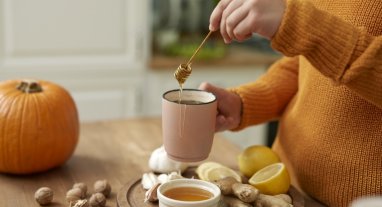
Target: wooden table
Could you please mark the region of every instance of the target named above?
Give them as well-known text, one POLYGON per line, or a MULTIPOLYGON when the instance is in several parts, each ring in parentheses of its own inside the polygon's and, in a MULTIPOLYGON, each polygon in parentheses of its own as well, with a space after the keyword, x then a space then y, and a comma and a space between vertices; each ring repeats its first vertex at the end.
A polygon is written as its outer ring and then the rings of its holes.
MULTIPOLYGON (((124 184, 150 170, 147 163, 151 152, 162 144, 161 127, 161 122, 159 118, 142 118, 136 119, 82 124, 81 129, 80 140, 74 154, 68 162, 62 166, 46 172, 24 176, 20 176, 0 174, 0 207, 30 207, 39 206, 34 199, 34 193, 39 187, 46 186, 50 187, 54 192, 54 202, 51 206, 68 206, 65 200, 65 195, 75 182, 85 182, 88 186, 90 194, 93 192, 93 183, 99 179, 107 179, 112 187, 112 193, 110 197, 107 201, 107 206, 116 206, 116 195, 119 190, 124 184)), ((210 155, 209 160, 217 161, 237 170, 236 157, 240 150, 239 148, 227 140, 221 137, 215 137, 212 151, 210 155)))

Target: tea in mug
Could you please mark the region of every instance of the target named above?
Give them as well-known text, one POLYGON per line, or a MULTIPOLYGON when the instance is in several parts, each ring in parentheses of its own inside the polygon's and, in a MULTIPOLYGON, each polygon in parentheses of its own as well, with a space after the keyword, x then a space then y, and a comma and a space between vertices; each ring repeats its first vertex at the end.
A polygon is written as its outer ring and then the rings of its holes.
POLYGON ((192 187, 178 187, 167 190, 162 194, 167 197, 175 200, 184 201, 200 201, 209 199, 213 197, 213 194, 210 192, 206 190, 200 188, 192 187))
POLYGON ((201 104, 205 103, 200 101, 194 100, 179 100, 177 101, 173 101, 176 103, 187 105, 195 105, 201 104))

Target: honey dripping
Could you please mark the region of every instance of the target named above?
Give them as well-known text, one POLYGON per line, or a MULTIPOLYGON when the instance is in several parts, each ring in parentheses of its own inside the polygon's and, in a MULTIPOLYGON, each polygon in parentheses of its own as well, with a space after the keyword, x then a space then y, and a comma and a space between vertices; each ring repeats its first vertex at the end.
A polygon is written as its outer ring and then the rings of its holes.
POLYGON ((192 68, 191 68, 190 64, 180 64, 176 70, 174 74, 174 76, 178 82, 180 86, 184 84, 186 80, 191 73, 192 72, 192 68))
POLYGON ((189 60, 186 64, 180 64, 176 70, 174 74, 174 76, 178 82, 178 83, 180 87, 179 100, 179 104, 181 100, 181 94, 183 89, 183 85, 191 73, 192 71, 191 66, 193 58, 194 58, 206 41, 212 33, 212 31, 210 31, 206 36, 198 47, 193 54, 189 60))
POLYGON ((180 88, 178 101, 180 109, 180 118, 179 129, 180 127, 179 133, 181 133, 179 135, 182 139, 185 125, 185 119, 187 107, 187 104, 184 104, 184 108, 182 112, 182 103, 181 105, 182 97, 183 85, 191 73, 192 72, 192 68, 191 67, 192 61, 196 54, 197 54, 208 38, 212 33, 212 31, 210 31, 199 46, 195 51, 189 60, 186 64, 180 64, 174 73, 174 76, 178 82, 180 88))
POLYGON ((184 84, 187 78, 191 73, 192 70, 190 64, 181 64, 177 69, 174 74, 174 76, 178 82, 180 88, 179 93, 179 100, 178 98, 179 104, 181 101, 181 96, 183 88, 183 84, 184 84))

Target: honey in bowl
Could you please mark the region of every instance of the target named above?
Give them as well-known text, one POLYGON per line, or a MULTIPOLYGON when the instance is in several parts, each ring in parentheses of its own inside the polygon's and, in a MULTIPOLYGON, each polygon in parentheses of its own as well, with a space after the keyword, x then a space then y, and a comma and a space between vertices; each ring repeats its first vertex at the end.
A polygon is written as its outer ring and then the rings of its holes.
POLYGON ((214 184, 210 182, 205 181, 196 179, 174 179, 176 180, 171 180, 160 185, 157 191, 158 198, 160 207, 218 207, 221 196, 220 189, 214 184))
POLYGON ((192 187, 175 187, 177 188, 172 188, 168 190, 167 190, 162 194, 165 196, 172 199, 182 201, 200 201, 207 200, 213 197, 213 194, 210 192, 206 190, 200 188, 192 187))

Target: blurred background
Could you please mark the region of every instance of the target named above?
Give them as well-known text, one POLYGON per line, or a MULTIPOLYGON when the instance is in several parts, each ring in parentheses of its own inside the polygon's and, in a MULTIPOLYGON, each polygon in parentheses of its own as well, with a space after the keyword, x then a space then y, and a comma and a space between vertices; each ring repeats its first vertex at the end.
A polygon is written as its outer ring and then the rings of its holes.
MULTIPOLYGON (((161 96, 166 90, 178 88, 177 81, 173 78, 173 73, 180 63, 186 62, 208 32, 209 17, 217 1, 213 0, 35 0, 0 0, 0 76, 1 80, 23 78, 45 79, 59 84, 67 89, 72 95, 78 107, 81 122, 89 122, 152 116, 161 117, 161 96)), ((192 66, 193 72, 185 84, 184 88, 197 88, 201 82, 206 81, 222 87, 230 87, 255 80, 265 72, 268 66, 280 56, 270 48, 269 41, 257 36, 241 43, 224 44, 219 33, 215 32, 197 56, 192 66)), ((269 130, 272 125, 264 124, 246 129, 240 132, 224 132, 224 136, 243 147, 253 144, 267 144, 268 136, 273 137, 274 129, 269 130)))

